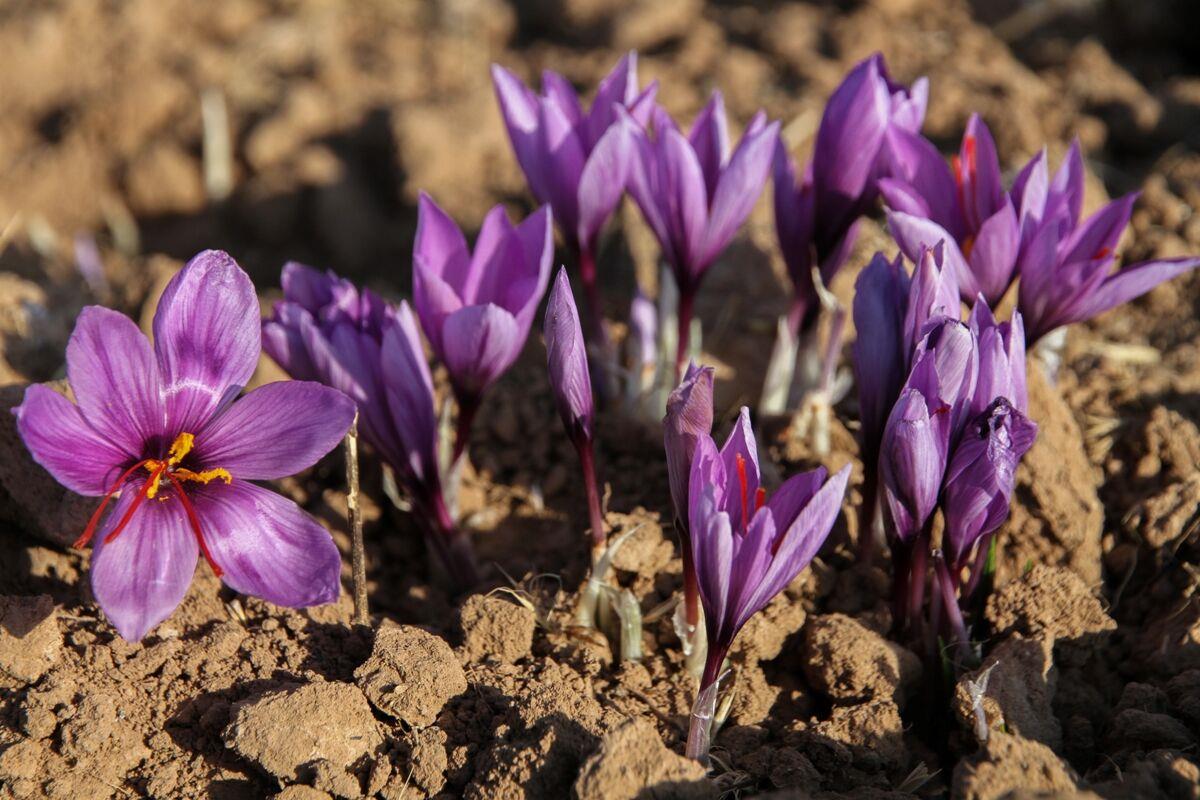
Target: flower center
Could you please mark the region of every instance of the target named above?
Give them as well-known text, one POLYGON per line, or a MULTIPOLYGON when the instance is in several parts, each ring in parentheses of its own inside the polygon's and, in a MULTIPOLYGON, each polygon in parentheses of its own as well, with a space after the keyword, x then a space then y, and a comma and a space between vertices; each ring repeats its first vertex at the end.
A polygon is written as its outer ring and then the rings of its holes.
MULTIPOLYGON (((223 573, 213 560, 205 542, 199 518, 182 485, 186 482, 195 482, 203 485, 219 479, 231 484, 232 476, 226 469, 220 468, 209 469, 198 472, 178 466, 194 447, 194 434, 185 432, 179 434, 170 446, 166 459, 145 459, 129 467, 116 481, 92 516, 84 532, 74 543, 74 547, 82 547, 91 540, 109 503, 122 489, 127 480, 140 468, 144 468, 149 474, 123 516, 103 541, 107 544, 114 540, 128 525, 136 511, 146 499, 156 498, 164 480, 169 482, 183 506, 186 515, 196 537, 201 551, 218 577, 223 573)), ((169 499, 170 494, 157 498, 163 502, 169 499)))

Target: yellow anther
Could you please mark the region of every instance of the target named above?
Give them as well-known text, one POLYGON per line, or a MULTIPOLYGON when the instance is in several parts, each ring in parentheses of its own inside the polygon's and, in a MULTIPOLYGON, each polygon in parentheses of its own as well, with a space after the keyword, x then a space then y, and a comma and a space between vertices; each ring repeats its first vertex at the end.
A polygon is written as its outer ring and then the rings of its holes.
POLYGON ((191 481, 203 484, 207 484, 213 481, 219 479, 224 481, 228 484, 232 482, 232 476, 225 468, 214 468, 197 473, 186 469, 178 469, 173 472, 174 476, 180 480, 191 481))
POLYGON ((173 466, 181 462, 184 457, 192 450, 194 443, 194 435, 190 433, 184 432, 178 435, 172 444, 169 451, 169 464, 173 466))

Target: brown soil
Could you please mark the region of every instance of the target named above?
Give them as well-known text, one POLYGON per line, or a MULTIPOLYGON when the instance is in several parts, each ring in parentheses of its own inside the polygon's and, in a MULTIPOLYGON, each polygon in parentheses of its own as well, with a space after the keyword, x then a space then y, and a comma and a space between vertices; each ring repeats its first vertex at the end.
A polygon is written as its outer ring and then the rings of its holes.
MULTIPOLYGON (((562 798, 811 798, 1196 797, 1200 774, 1200 274, 1073 330, 1057 385, 1031 377, 1032 408, 1042 434, 1020 470, 1012 517, 1001 533, 1000 587, 987 606, 982 670, 993 667, 982 704, 990 736, 979 745, 965 683, 960 683, 943 749, 913 723, 929 711, 917 656, 889 641, 888 571, 854 564, 857 515, 846 514, 813 567, 746 628, 732 657, 736 692, 708 774, 681 757, 692 692, 668 615, 647 624, 642 663, 621 663, 605 638, 578 636, 567 625, 586 563, 586 512, 574 454, 553 413, 539 336, 486 400, 474 430, 458 510, 493 581, 475 596, 454 597, 431 575, 413 522, 386 503, 375 465, 364 465, 371 630, 350 627, 350 601, 298 613, 232 594, 202 565, 181 609, 138 646, 120 641, 89 597, 86 553, 69 549, 92 505, 63 491, 27 458, 7 413, 0 413, 0 798, 562 798)), ((487 65, 501 61, 527 78, 550 66, 589 89, 626 48, 640 48, 643 80, 657 78, 668 110, 688 116, 719 86, 736 127, 764 106, 796 148, 808 147, 824 100, 853 61, 881 49, 899 80, 930 76, 929 134, 943 147, 954 144, 971 110, 984 114, 1009 169, 1046 144, 1054 161, 1077 134, 1089 158, 1089 208, 1122 191, 1144 191, 1123 250, 1129 260, 1200 252, 1200 76, 1190 40, 1197 12, 1187 1, 1052 4, 868 0, 833 3, 488 0, 277 4, 267 0, 17 3, 0 12, 0 231, 19 212, 0 255, 0 385, 0 406, 11 408, 28 382, 61 379, 63 348, 79 307, 101 301, 147 323, 160 289, 181 261, 206 246, 231 250, 271 300, 285 259, 321 264, 397 297, 407 292, 417 190, 425 189, 469 228, 499 200, 521 213, 531 207, 492 98, 487 65), (224 99, 232 136, 231 192, 204 175, 201 96, 224 99), (95 236, 106 280, 89 284, 74 266, 75 234, 95 236)), ((786 286, 765 199, 698 297, 707 360, 717 366, 717 428, 723 433, 739 404, 754 404, 786 286)), ((599 461, 612 533, 636 529, 614 571, 648 614, 679 590, 680 574, 659 428, 609 412, 599 418, 599 461)), ((623 321, 635 281, 655 287, 655 247, 629 207, 602 258, 607 316, 623 321)), ((277 486, 328 525, 341 549, 349 549, 338 456, 277 486)), ((847 510, 861 501, 854 400, 838 406, 827 466, 855 465, 847 510)), ((780 478, 818 461, 782 424, 764 421, 767 468, 780 478)), ((835 293, 848 300, 856 272, 876 248, 893 250, 878 220, 869 220, 835 293)), ((264 360, 255 381, 279 380, 278 368, 264 360)))

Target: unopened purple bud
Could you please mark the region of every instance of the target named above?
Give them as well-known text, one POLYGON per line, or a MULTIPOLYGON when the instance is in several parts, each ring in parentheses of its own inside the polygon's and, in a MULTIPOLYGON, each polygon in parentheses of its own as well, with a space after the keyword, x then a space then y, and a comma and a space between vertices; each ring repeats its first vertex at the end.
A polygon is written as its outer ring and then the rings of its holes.
POLYGON ((591 441, 593 434, 593 399, 585 344, 578 314, 565 268, 560 268, 551 290, 545 316, 544 330, 551 387, 560 416, 569 435, 577 448, 591 441))
POLYGON ((713 423, 713 391, 714 369, 709 366, 697 366, 690 362, 682 380, 669 396, 664 421, 664 443, 671 494, 677 520, 686 527, 688 520, 688 488, 693 456, 698 438, 710 435, 713 423))

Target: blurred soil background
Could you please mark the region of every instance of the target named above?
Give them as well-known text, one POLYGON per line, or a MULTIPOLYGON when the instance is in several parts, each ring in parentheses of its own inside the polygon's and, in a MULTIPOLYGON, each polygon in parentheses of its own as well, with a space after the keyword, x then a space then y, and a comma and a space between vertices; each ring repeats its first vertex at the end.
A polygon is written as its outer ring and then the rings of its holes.
MULTIPOLYGON (((1073 328, 1058 385, 1033 380, 1031 412, 1042 432, 1020 471, 1012 518, 1002 531, 1001 585, 986 609, 989 742, 977 745, 963 685, 947 745, 917 735, 919 661, 888 639, 887 571, 854 565, 855 515, 847 513, 814 566, 744 630, 734 657, 736 690, 711 777, 681 756, 692 691, 667 617, 647 625, 644 662, 619 663, 607 643, 567 631, 573 592, 585 569, 585 507, 574 455, 552 410, 539 335, 487 400, 476 424, 459 510, 499 591, 454 598, 431 573, 412 522, 387 504, 373 463, 365 464, 372 631, 350 629, 350 601, 298 613, 231 594, 203 563, 184 606, 139 646, 120 641, 91 600, 84 553, 69 549, 93 504, 65 493, 26 457, 7 413, 0 414, 0 798, 567 798, 997 798, 1019 790, 1063 797, 1200 798, 1200 275, 1192 274, 1090 324, 1073 328)), ((497 201, 521 215, 533 208, 494 102, 488 65, 501 62, 529 81, 551 67, 588 92, 626 50, 638 49, 641 81, 660 80, 659 101, 687 120, 715 88, 723 91, 735 129, 764 107, 795 152, 807 154, 826 98, 851 65, 878 49, 899 81, 931 78, 926 134, 949 151, 974 110, 990 125, 1009 173, 1045 144, 1054 164, 1077 135, 1089 166, 1088 208, 1125 191, 1143 192, 1122 250, 1127 261, 1200 252, 1200 6, 1191 0, 877 0, 799 3, 632 0, 275 0, 184 1, 6 0, 0 13, 0 402, 15 406, 28 382, 62 379, 64 345, 81 306, 103 302, 147 323, 164 282, 199 249, 225 248, 252 274, 266 305, 278 295, 279 268, 289 259, 331 269, 398 299, 409 290, 417 191, 426 190, 470 231, 497 201)), ((766 197, 699 295, 707 359, 718 366, 718 432, 723 436, 738 404, 754 405, 787 287, 766 197)), ((617 561, 617 575, 650 613, 678 589, 680 568, 658 426, 613 412, 600 419, 599 456, 613 532, 638 529, 617 561)), ((656 247, 628 202, 600 259, 607 314, 620 332, 635 285, 655 292, 656 247)), ((347 551, 342 466, 337 455, 279 487, 324 521, 347 551)), ((815 466, 810 451, 780 422, 763 421, 778 475, 815 466)), ((848 301, 856 273, 876 249, 894 252, 877 214, 833 289, 848 301)), ((858 462, 854 402, 840 404, 828 467, 858 462)), ((256 382, 284 377, 264 357, 256 382)))

